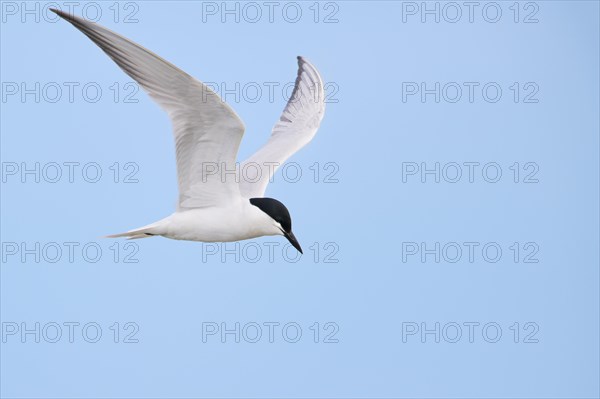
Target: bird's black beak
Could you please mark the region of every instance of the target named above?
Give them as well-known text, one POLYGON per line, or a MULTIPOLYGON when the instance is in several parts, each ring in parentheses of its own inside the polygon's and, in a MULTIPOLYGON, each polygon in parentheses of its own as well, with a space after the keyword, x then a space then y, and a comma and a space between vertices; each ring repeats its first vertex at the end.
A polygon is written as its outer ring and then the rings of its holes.
POLYGON ((293 246, 302 254, 303 254, 301 247, 293 233, 291 231, 289 232, 284 232, 284 235, 293 246))

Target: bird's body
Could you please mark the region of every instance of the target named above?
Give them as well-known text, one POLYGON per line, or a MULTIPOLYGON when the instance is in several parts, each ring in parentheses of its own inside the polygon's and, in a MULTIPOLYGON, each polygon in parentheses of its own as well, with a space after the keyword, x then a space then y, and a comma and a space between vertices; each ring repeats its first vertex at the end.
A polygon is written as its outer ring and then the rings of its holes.
POLYGON ((150 225, 132 231, 111 236, 116 237, 140 238, 158 235, 168 238, 179 240, 210 242, 230 242, 272 235, 281 235, 281 231, 272 223, 272 219, 258 208, 250 203, 249 199, 240 197, 237 202, 224 206, 193 209, 175 212, 171 215, 150 225))
POLYGON ((302 57, 298 57, 298 72, 293 92, 267 143, 240 166, 251 166, 257 170, 256 178, 248 180, 230 174, 237 169, 236 156, 245 128, 237 114, 210 88, 155 54, 133 42, 99 25, 57 10, 51 9, 91 39, 126 73, 134 79, 171 118, 175 143, 179 192, 177 211, 170 216, 149 225, 108 237, 144 238, 158 235, 172 239, 209 242, 229 242, 269 235, 284 235, 297 250, 302 251, 292 231, 290 213, 281 202, 264 196, 267 185, 277 167, 314 137, 323 117, 325 107, 323 82, 315 67, 302 57))

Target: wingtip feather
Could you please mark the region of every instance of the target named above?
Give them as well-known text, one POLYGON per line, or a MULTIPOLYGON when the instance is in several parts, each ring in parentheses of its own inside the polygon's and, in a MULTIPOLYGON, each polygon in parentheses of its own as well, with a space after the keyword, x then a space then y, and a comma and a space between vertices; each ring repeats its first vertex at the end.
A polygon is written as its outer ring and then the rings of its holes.
POLYGON ((70 15, 60 10, 53 8, 48 9, 53 12, 63 18, 68 19, 69 19, 70 15))
POLYGON ((82 21, 89 22, 81 18, 79 18, 73 15, 58 9, 53 8, 49 8, 49 10, 53 12, 62 18, 66 20, 71 23, 77 23, 77 22, 81 23, 82 21))

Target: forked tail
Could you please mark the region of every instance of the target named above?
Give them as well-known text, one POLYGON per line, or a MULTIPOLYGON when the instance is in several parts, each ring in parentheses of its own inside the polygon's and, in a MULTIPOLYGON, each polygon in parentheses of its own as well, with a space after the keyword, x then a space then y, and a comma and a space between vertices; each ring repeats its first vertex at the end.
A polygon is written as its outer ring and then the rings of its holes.
POLYGON ((135 239, 146 238, 151 237, 157 235, 161 235, 163 232, 161 228, 162 220, 149 225, 122 233, 115 234, 104 236, 107 238, 120 238, 125 237, 129 239, 135 239))

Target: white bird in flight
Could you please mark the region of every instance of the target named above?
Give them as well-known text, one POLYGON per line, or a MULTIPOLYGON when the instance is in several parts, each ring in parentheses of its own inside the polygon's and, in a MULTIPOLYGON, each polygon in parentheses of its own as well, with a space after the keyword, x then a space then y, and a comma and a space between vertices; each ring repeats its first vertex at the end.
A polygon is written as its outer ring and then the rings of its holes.
POLYGON ((51 10, 69 22, 91 39, 126 73, 134 79, 168 114, 172 122, 175 142, 179 197, 177 209, 173 214, 152 224, 108 237, 144 238, 157 235, 173 239, 208 242, 229 242, 271 235, 284 235, 301 254, 302 250, 293 233, 289 211, 280 201, 263 197, 267 185, 278 166, 310 141, 316 133, 325 111, 323 82, 316 68, 302 57, 298 57, 298 71, 293 92, 267 143, 242 164, 241 168, 252 165, 257 171, 256 179, 238 178, 235 174, 215 172, 215 166, 220 171, 236 170, 236 156, 245 127, 234 111, 209 87, 143 47, 101 26, 58 10, 51 10))

